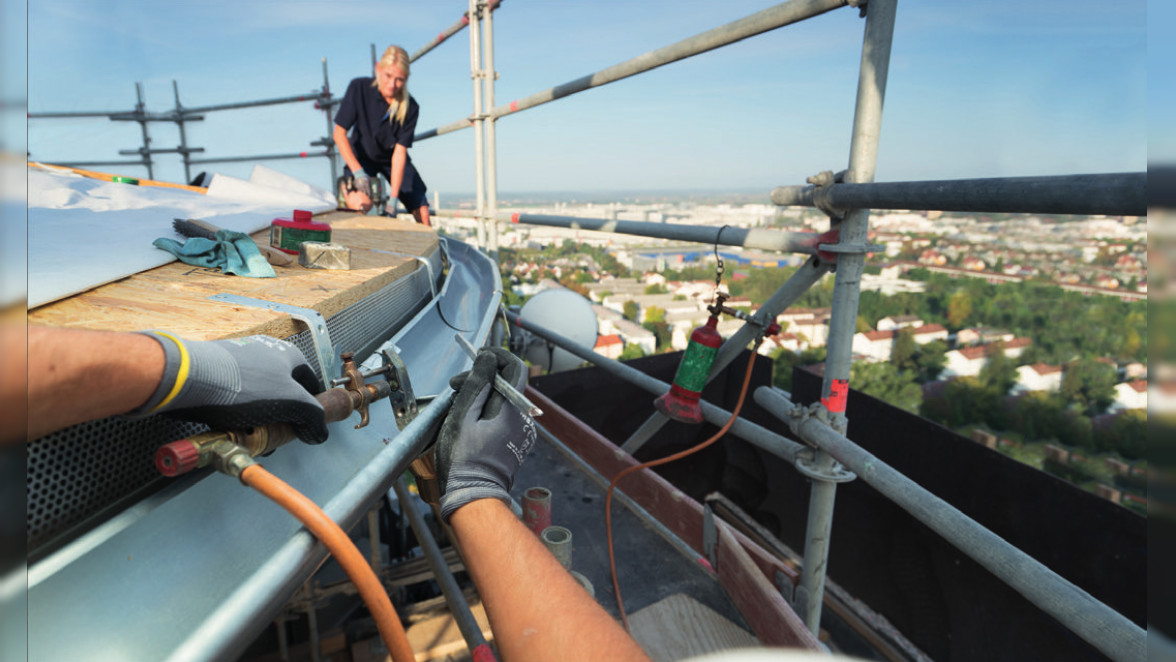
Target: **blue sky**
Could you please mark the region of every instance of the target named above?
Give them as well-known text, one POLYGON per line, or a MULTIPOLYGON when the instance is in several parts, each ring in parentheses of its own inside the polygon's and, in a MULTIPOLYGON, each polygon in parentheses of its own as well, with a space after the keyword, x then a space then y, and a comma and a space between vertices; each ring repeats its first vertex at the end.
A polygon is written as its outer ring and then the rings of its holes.
MULTIPOLYGON (((902 0, 899 5, 877 172, 878 181, 1145 170, 1148 156, 1147 109, 1164 101, 1148 91, 1148 1, 1061 0, 964 2, 902 0)), ((843 169, 847 162, 864 20, 847 8, 506 118, 498 123, 499 187, 502 192, 563 190, 762 189, 801 182, 816 171, 843 169)), ((183 104, 193 106, 284 96, 317 90, 322 84, 322 58, 327 58, 332 89, 341 93, 350 78, 370 74, 370 44, 400 43, 411 53, 460 17, 466 2, 284 2, 40 0, 28 6, 28 100, 30 111, 131 109, 135 82, 143 82, 148 110, 165 111, 173 106, 171 80, 177 80, 183 104)), ((494 17, 498 105, 590 73, 774 5, 769 0, 506 1, 494 17)), ((326 134, 326 118, 309 104, 207 114, 205 122, 188 125, 189 142, 211 157, 301 151, 326 134)), ((472 108, 468 37, 465 30, 415 63, 408 87, 422 107, 419 131, 466 117, 472 108)), ((48 161, 118 159, 118 150, 139 147, 139 125, 98 120, 29 120, 28 139, 33 158, 48 161)), ((466 130, 417 143, 410 152, 431 189, 458 194, 474 190, 473 131, 466 130)), ((327 183, 326 160, 269 161, 268 165, 319 185, 327 183)), ((177 156, 159 155, 156 177, 178 181, 183 177, 177 156)), ((176 127, 159 124, 150 127, 156 148, 178 145, 176 127)), ((1153 155, 1176 156, 1176 146, 1153 136, 1153 155)), ((201 167, 245 177, 249 165, 225 164, 201 167)))

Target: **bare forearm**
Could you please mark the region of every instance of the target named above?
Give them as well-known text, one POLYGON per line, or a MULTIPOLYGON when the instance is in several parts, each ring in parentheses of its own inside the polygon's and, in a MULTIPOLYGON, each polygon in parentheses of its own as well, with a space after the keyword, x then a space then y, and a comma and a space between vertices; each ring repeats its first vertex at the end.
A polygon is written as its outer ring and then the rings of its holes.
POLYGON ((468 568, 486 608, 498 647, 505 660, 648 660, 643 651, 554 558, 531 532, 522 525, 505 504, 493 499, 482 499, 460 508, 451 516, 451 523, 462 548, 468 568))
POLYGON ((338 125, 334 125, 332 137, 337 148, 346 165, 352 173, 360 173, 362 169, 354 153, 347 135, 347 130, 338 125))
POLYGON ((165 355, 158 342, 146 335, 28 326, 28 354, 30 368, 28 378, 28 438, 33 439, 80 422, 127 412, 145 403, 158 386, 163 374, 165 355))
POLYGON ((394 150, 390 165, 390 195, 393 199, 398 196, 403 179, 404 172, 407 159, 407 149, 402 145, 397 144, 394 150))

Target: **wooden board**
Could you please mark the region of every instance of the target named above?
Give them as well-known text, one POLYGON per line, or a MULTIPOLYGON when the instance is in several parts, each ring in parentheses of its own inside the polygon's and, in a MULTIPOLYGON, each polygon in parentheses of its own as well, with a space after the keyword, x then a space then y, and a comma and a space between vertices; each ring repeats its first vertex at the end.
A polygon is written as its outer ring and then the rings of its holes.
POLYGON ((672 662, 709 653, 739 648, 758 647, 759 643, 757 639, 729 620, 687 595, 674 594, 629 616, 630 631, 633 637, 655 662, 672 662))
MULTIPOLYGON (((190 340, 205 340, 263 334, 286 338, 302 330, 302 326, 283 313, 209 300, 212 295, 227 293, 316 310, 327 319, 368 295, 422 267, 417 260, 388 252, 428 256, 437 248, 439 242, 433 230, 415 223, 347 212, 332 212, 316 216, 315 220, 332 224, 332 241, 352 248, 352 270, 311 270, 298 266, 274 267, 277 278, 247 278, 222 274, 221 270, 202 268, 173 262, 29 311, 30 324, 89 329, 124 331, 151 329, 170 331, 190 340)), ((268 230, 251 235, 260 243, 268 243, 268 230)))

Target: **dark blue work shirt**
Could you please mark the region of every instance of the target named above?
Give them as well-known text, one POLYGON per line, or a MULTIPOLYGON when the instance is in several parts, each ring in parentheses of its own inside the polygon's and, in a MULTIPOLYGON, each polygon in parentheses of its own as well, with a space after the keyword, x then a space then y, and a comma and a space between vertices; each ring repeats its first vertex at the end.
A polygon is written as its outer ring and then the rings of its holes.
MULTIPOLYGON (((335 124, 349 131, 349 140, 356 157, 365 171, 373 176, 381 172, 390 182, 391 158, 397 143, 411 148, 419 112, 419 105, 410 95, 408 100, 409 106, 403 123, 389 120, 389 106, 373 83, 373 77, 363 77, 351 80, 334 120, 335 124)), ((406 162, 402 188, 409 187, 416 177, 410 158, 406 162)))

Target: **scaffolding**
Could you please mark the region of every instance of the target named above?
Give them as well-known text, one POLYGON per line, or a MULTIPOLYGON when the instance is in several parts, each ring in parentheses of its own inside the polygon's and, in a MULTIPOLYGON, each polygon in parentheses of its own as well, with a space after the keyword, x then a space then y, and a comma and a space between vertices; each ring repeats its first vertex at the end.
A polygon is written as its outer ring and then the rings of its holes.
MULTIPOLYGON (((755 391, 756 401, 780 419, 803 444, 739 419, 731 433, 787 461, 812 483, 800 585, 787 599, 813 633, 818 632, 837 483, 861 478, 1105 655, 1117 661, 1146 659, 1146 634, 1142 628, 854 444, 846 435, 848 421, 845 415, 861 281, 866 253, 879 249, 867 242, 871 208, 924 210, 1071 214, 1146 215, 1147 172, 1059 176, 873 183, 898 0, 791 0, 654 51, 495 108, 494 104, 493 29, 485 3, 470 0, 471 75, 474 81, 474 111, 469 116, 416 135, 418 142, 471 127, 475 132, 477 244, 495 254, 498 223, 532 224, 807 254, 811 257, 721 348, 710 375, 712 379, 793 302, 830 271, 835 277, 827 356, 819 403, 803 408, 767 386, 755 391), (813 233, 727 229, 529 214, 500 214, 497 209, 494 127, 498 119, 844 7, 858 8, 866 19, 848 166, 843 172, 818 172, 803 186, 780 186, 770 192, 773 204, 816 207, 830 218, 829 232, 813 233)), ((511 314, 511 322, 603 369, 654 394, 665 393, 669 385, 511 314)), ((632 454, 669 420, 656 411, 621 447, 632 454)), ((731 414, 704 402, 703 418, 720 426, 731 414)))
MULTIPOLYGON (((755 400, 775 415, 800 442, 739 418, 730 433, 785 460, 812 483, 800 585, 787 599, 811 631, 818 632, 837 483, 860 478, 935 531, 1085 641, 1115 661, 1146 659, 1146 631, 854 444, 846 435, 848 421, 845 415, 861 281, 866 253, 879 249, 867 241, 870 209, 1078 214, 1147 215, 1147 172, 934 181, 873 183, 898 0, 790 0, 662 48, 500 106, 495 105, 493 17, 500 1, 469 0, 468 13, 412 55, 414 61, 469 25, 473 113, 415 136, 417 142, 469 128, 474 129, 475 213, 478 246, 496 255, 498 223, 531 224, 805 254, 808 259, 720 349, 711 372, 712 380, 778 316, 828 273, 835 275, 826 364, 819 403, 803 408, 767 386, 755 391, 755 400), (744 39, 847 7, 861 11, 865 24, 850 153, 845 171, 817 173, 801 186, 779 186, 770 192, 773 204, 815 207, 829 216, 829 231, 821 233, 745 230, 498 212, 495 124, 501 118, 688 58, 744 39)), ((334 179, 337 157, 331 138, 331 110, 339 101, 331 95, 324 59, 322 89, 308 94, 266 100, 186 108, 173 81, 176 108, 164 113, 147 113, 138 84, 135 110, 29 114, 30 119, 98 117, 141 124, 143 147, 119 153, 140 156, 139 161, 69 162, 73 166, 117 165, 144 166, 152 177, 153 154, 178 153, 188 178, 192 164, 327 156, 334 179), (184 127, 210 111, 310 101, 326 113, 328 136, 310 143, 322 152, 192 159, 204 149, 188 146, 184 127), (180 126, 180 146, 152 149, 148 124, 169 121, 180 126)), ((665 393, 669 385, 513 315, 513 323, 653 394, 665 393)), ((621 447, 633 454, 669 420, 655 411, 621 447)), ((703 402, 703 418, 720 426, 731 413, 703 402)))

